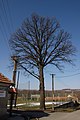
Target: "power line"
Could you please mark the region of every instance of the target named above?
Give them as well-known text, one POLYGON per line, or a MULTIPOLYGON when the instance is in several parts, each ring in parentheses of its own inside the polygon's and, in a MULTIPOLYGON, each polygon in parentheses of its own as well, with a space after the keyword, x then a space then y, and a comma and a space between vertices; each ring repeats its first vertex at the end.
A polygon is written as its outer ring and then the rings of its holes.
POLYGON ((6 0, 7 4, 8 11, 10 19, 11 25, 11 27, 14 31, 14 28, 12 18, 11 12, 8 0, 6 0))
POLYGON ((7 33, 5 27, 3 20, 2 20, 2 17, 0 16, 0 20, 2 24, 2 26, 0 26, 0 30, 1 30, 3 37, 4 42, 6 42, 6 44, 9 49, 8 43, 7 43, 7 39, 8 39, 7 33), (5 31, 5 33, 3 31, 5 31), (2 26, 4 26, 2 27, 2 26), (3 28, 3 29, 2 29, 3 28), (5 37, 4 37, 5 36, 5 37))
POLYGON ((3 37, 3 39, 6 44, 5 44, 7 46, 8 50, 11 55, 11 51, 10 51, 10 48, 8 43, 8 32, 11 32, 11 30, 9 29, 11 27, 9 26, 10 24, 8 23, 8 18, 6 13, 6 11, 3 0, 1 1, 1 7, 0 8, 2 12, 1 12, 1 14, 0 14, 0 21, 1 21, 0 30, 1 30, 3 37), (5 24, 4 24, 4 20, 5 20, 5 24), (3 20, 3 17, 4 17, 4 20, 3 20), (6 26, 7 26, 7 29, 6 29, 6 26), (2 16, 3 15, 3 17, 2 16), (5 26, 5 25, 7 25, 5 26), (7 31, 9 31, 7 32, 7 31))
POLYGON ((68 88, 70 88, 70 85, 63 82, 64 81, 58 80, 60 81, 56 81, 58 82, 62 85, 63 85, 68 88))
POLYGON ((78 73, 74 74, 65 76, 57 76, 57 78, 63 78, 68 77, 72 77, 80 74, 80 73, 78 73))
MULTIPOLYGON (((56 74, 65 73, 65 72, 68 73, 70 73, 74 74, 75 71, 78 72, 80 71, 80 67, 79 66, 75 68, 70 69, 72 70, 69 69, 65 70, 64 68, 63 71, 60 71, 58 72, 59 71, 55 72, 56 74)), ((52 69, 45 69, 46 74, 47 73, 51 73, 54 69, 50 70, 52 69)), ((61 75, 60 77, 62 77, 61 75)))
POLYGON ((7 11, 4 4, 3 0, 2 1, 3 9, 5 14, 3 15, 7 18, 5 18, 6 24, 8 28, 10 33, 11 33, 11 29, 9 20, 8 19, 7 12, 5 11, 7 11))
POLYGON ((4 36, 8 37, 7 36, 6 32, 4 33, 6 34, 3 33, 2 25, 5 31, 6 31, 5 28, 4 24, 0 15, 0 22, 1 20, 2 26, 0 24, 0 29, 5 40, 5 37, 4 36))
POLYGON ((2 34, 2 35, 5 44, 5 42, 10 54, 11 54, 11 52, 7 40, 8 40, 8 36, 3 22, 1 16, 0 16, 0 20, 2 24, 2 26, 0 25, 0 30, 2 34), (5 33, 3 31, 5 31, 5 33), (3 26, 3 27, 2 26, 3 26), (3 29, 2 29, 3 28, 3 29))
MULTIPOLYGON (((6 36, 7 40, 8 38, 5 26, 4 22, 0 13, 0 18, 2 25, 3 30, 1 31, 5 31, 5 34, 4 35, 6 36)), ((1 7, 0 6, 0 8, 1 8, 1 7)))
POLYGON ((67 69, 63 70, 68 73, 72 72, 70 73, 72 73, 76 71, 80 71, 80 67, 79 66, 75 68, 73 66, 72 70, 69 69, 65 70, 67 69), (78 69, 78 67, 79 67, 79 68, 78 69))

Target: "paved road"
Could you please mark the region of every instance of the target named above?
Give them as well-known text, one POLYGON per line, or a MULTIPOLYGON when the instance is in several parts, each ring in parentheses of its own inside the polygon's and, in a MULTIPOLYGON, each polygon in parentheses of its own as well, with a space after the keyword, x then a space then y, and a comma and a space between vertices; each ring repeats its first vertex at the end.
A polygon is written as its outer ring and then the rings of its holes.
POLYGON ((77 111, 69 113, 64 113, 66 112, 62 113, 64 112, 59 112, 49 113, 51 114, 47 117, 40 118, 39 120, 80 120, 80 110, 77 111))
MULTIPOLYGON (((60 112, 48 113, 49 115, 46 117, 39 118, 39 120, 80 120, 80 110, 77 111, 69 113, 64 112, 60 112)), ((6 120, 24 120, 24 118, 22 117, 16 116, 18 117, 14 117, 13 119, 13 117, 6 120)))

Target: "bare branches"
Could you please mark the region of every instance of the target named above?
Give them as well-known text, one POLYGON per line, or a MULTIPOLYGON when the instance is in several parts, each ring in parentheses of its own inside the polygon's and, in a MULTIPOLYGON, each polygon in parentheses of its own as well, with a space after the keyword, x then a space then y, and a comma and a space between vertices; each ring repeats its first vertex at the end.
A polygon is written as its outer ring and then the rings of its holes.
POLYGON ((31 75, 38 79, 39 81, 39 76, 38 75, 31 72, 25 67, 24 66, 20 64, 21 68, 22 68, 31 75))
MULTIPOLYGON (((70 40, 71 38, 70 34, 66 32, 63 31, 65 30, 61 30, 60 26, 56 19, 54 18, 44 17, 34 14, 33 14, 30 19, 28 18, 24 21, 21 27, 13 35, 10 40, 10 45, 13 51, 16 55, 20 56, 21 63, 25 63, 25 65, 29 66, 35 66, 33 67, 39 69, 39 65, 43 66, 43 69, 46 65, 51 64, 55 65, 59 70, 62 63, 63 62, 73 63, 72 62, 71 56, 75 53, 75 49, 70 40)), ((25 69, 26 71, 26 68, 25 69)))

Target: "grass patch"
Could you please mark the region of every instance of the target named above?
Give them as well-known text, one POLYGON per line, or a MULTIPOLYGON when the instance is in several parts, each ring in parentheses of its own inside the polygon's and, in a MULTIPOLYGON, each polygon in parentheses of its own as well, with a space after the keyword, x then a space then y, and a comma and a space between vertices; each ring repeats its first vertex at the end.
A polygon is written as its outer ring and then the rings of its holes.
MULTIPOLYGON (((29 107, 29 102, 28 104, 15 107, 17 108, 15 109, 22 110, 40 110, 40 105, 30 106, 29 107)), ((49 104, 49 105, 44 106, 47 108, 45 109, 51 111, 52 109, 52 105, 49 104)), ((55 106, 54 105, 54 107, 55 107, 55 106)))
POLYGON ((54 110, 56 111, 54 112, 72 112, 76 110, 72 108, 58 108, 54 110))
POLYGON ((23 105, 16 107, 16 109, 23 110, 39 110, 40 109, 39 106, 30 106, 26 104, 27 105, 23 105))

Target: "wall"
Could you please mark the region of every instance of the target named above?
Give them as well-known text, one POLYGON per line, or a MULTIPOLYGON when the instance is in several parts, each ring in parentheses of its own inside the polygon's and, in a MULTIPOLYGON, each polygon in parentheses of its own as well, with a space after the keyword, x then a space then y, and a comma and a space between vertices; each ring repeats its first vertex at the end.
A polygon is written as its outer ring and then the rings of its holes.
POLYGON ((5 115, 7 111, 7 87, 1 86, 0 84, 0 116, 5 115))

